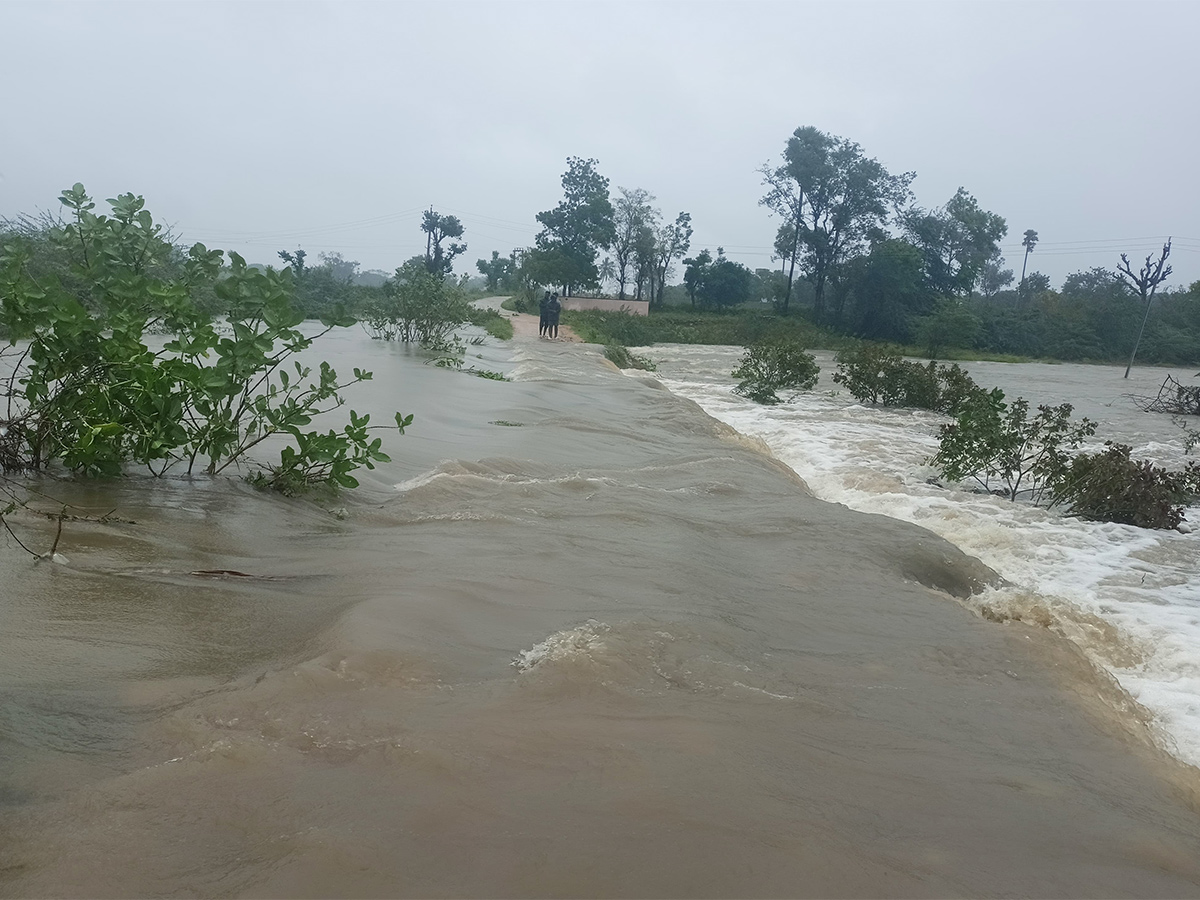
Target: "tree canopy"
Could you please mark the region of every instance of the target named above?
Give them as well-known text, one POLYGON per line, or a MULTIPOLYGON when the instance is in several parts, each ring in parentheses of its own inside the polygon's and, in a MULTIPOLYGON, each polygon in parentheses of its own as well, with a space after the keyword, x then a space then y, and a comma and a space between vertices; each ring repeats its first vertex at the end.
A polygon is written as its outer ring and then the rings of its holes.
POLYGON ((596 260, 599 249, 610 247, 615 237, 613 205, 609 197, 609 180, 597 172, 598 160, 569 157, 567 170, 561 180, 565 196, 554 209, 539 212, 536 218, 543 228, 536 237, 535 259, 530 262, 540 283, 562 285, 563 293, 569 295, 573 288, 596 286, 600 280, 596 260))
POLYGON ((760 202, 782 217, 792 229, 793 263, 798 258, 814 289, 814 314, 819 321, 825 319, 827 284, 840 275, 842 264, 865 246, 871 237, 881 235, 891 212, 909 201, 913 173, 891 175, 877 160, 867 157, 857 143, 822 132, 810 125, 795 130, 782 153, 783 164, 774 168, 764 164, 762 171, 769 190, 760 202))
POLYGON ((1007 223, 999 215, 981 209, 976 199, 960 186, 954 196, 941 208, 929 210, 914 207, 903 215, 904 230, 911 241, 920 248, 924 257, 926 287, 934 294, 944 296, 963 296, 976 287, 987 263, 999 254, 998 242, 1007 234, 1007 223))
POLYGON ((453 271, 453 260, 467 250, 467 245, 452 240, 463 236, 464 228, 459 219, 452 215, 444 215, 437 213, 432 207, 423 214, 421 229, 427 236, 427 244, 424 261, 427 271, 440 277, 444 277, 453 271), (443 241, 450 241, 443 247, 443 241))

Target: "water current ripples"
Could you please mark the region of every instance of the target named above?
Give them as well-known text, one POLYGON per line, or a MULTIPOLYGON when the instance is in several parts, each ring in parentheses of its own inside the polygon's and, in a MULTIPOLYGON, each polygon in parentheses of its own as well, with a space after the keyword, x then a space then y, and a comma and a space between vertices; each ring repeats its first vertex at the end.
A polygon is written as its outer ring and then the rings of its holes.
MULTIPOLYGON (((947 419, 925 411, 875 408, 857 403, 831 381, 836 365, 829 353, 818 354, 823 373, 817 389, 776 407, 762 407, 733 394, 730 375, 741 349, 661 345, 637 350, 657 361, 663 384, 739 431, 761 439, 777 457, 795 470, 821 499, 923 525, 994 568, 1010 583, 975 600, 991 617, 1013 617, 1044 624, 1075 641, 1154 714, 1160 741, 1186 762, 1200 763, 1200 536, 1073 519, 1026 504, 940 485, 927 460, 937 451, 937 426, 947 419)), ((1041 403, 1073 402, 1077 413, 1100 422, 1094 445, 1110 440, 1132 444, 1136 456, 1178 468, 1184 460, 1183 437, 1167 416, 1142 412, 1133 402, 1134 395, 1153 395, 1168 372, 1183 380, 1192 373, 1153 368, 1137 369, 1127 383, 1118 368, 1072 365, 974 363, 966 366, 978 383, 1041 403)), ((1200 528, 1200 507, 1188 510, 1188 521, 1200 528)))

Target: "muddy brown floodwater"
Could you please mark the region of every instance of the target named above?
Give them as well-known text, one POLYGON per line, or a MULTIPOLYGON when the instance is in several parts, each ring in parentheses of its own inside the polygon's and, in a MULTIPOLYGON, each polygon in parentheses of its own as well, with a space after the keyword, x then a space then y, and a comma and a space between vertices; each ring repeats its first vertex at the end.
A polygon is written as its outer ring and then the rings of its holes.
MULTIPOLYGON (((60 499, 126 520, 68 525, 57 564, 33 562, 9 541, 0 548, 0 892, 7 896, 1200 896, 1198 773, 1155 749, 1135 706, 1070 645, 1036 626, 987 622, 956 601, 994 577, 986 567, 919 527, 815 500, 792 470, 653 381, 616 373, 595 347, 531 340, 469 348, 475 365, 512 372, 508 384, 429 367, 412 354, 347 331, 321 350, 336 367, 371 367, 376 378, 351 397, 357 410, 415 412, 411 432, 387 442, 395 462, 367 474, 360 490, 324 500, 287 500, 258 493, 238 480, 125 478, 112 483, 42 485, 60 499)), ((13 522, 30 541, 47 544, 53 524, 30 517, 13 522)))

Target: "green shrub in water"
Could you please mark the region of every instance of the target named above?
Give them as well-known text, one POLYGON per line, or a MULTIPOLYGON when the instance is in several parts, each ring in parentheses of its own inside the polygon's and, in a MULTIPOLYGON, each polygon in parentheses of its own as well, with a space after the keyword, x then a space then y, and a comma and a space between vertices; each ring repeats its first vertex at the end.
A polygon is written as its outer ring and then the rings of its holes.
MULTIPOLYGON (((343 405, 341 390, 372 375, 358 369, 343 379, 326 362, 305 365, 294 358, 317 339, 298 330, 305 317, 295 302, 293 272, 257 271, 232 251, 228 268, 222 265, 222 252, 196 244, 185 252, 173 245, 138 197, 128 193, 108 201, 112 212, 100 215, 82 185, 78 183, 59 197, 69 218, 48 228, 45 238, 64 262, 63 273, 32 274, 28 248, 9 242, 0 247, 0 325, 9 336, 9 347, 0 349, 12 375, 0 388, 0 469, 40 471, 56 463, 81 475, 118 475, 131 462, 159 475, 177 465, 189 473, 199 467, 212 476, 243 460, 251 449, 276 434, 287 442, 278 467, 292 489, 315 483, 353 487, 352 469, 387 459, 366 418, 351 413, 351 424, 339 432, 307 431, 314 417, 343 405), (227 314, 224 323, 215 323, 196 299, 211 290, 227 314), (174 336, 157 348, 145 339, 152 333, 174 336)), ((355 323, 340 308, 330 308, 322 320, 326 330, 355 323)), ((412 418, 396 414, 396 428, 402 431, 412 418)))
POLYGON ((835 383, 842 384, 858 401, 892 407, 916 407, 955 415, 969 397, 983 391, 958 364, 944 366, 932 361, 924 365, 906 360, 883 345, 864 344, 857 347, 840 351, 837 356, 838 368, 833 377, 835 383))
POLYGON ((747 347, 738 367, 732 373, 732 377, 741 379, 733 392, 765 405, 780 403, 777 391, 787 389, 799 391, 811 389, 818 382, 819 368, 814 357, 797 341, 784 338, 769 338, 757 342, 747 347))
POLYGON ((972 392, 963 403, 954 422, 940 427, 940 448, 931 461, 945 478, 958 482, 973 480, 983 489, 1015 500, 1023 496, 1038 504, 1045 497, 1050 497, 1067 475, 1073 450, 1095 432, 1096 424, 1085 418, 1076 423, 1071 420, 1072 405, 1039 406, 1036 414, 1030 417, 1028 401, 1022 398, 1006 404, 1002 390, 972 392))
POLYGON ((1067 513, 1091 520, 1107 521, 1155 529, 1174 529, 1183 521, 1183 507, 1193 502, 1200 493, 1200 465, 1191 460, 1182 471, 1171 471, 1144 461, 1132 460, 1129 445, 1107 442, 1103 452, 1078 455, 1072 460, 1061 481, 1053 486, 1052 503, 1064 505, 1067 513))
POLYGON ((637 369, 647 371, 657 371, 657 365, 648 358, 631 353, 626 346, 616 344, 605 345, 604 353, 605 357, 620 369, 637 369))

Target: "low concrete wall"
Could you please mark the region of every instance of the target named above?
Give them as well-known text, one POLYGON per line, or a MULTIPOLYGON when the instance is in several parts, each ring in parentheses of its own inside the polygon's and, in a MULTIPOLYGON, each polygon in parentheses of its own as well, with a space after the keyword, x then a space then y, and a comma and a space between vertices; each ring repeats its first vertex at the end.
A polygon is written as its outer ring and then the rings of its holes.
POLYGON ((644 316, 648 315, 649 301, 599 299, 567 297, 559 299, 564 309, 573 310, 601 310, 615 312, 625 311, 631 314, 644 316))

